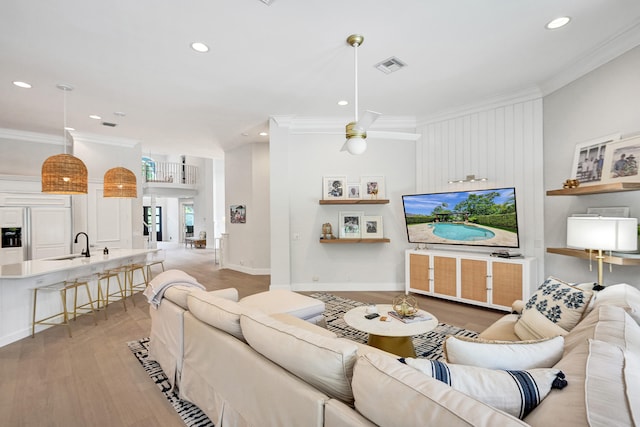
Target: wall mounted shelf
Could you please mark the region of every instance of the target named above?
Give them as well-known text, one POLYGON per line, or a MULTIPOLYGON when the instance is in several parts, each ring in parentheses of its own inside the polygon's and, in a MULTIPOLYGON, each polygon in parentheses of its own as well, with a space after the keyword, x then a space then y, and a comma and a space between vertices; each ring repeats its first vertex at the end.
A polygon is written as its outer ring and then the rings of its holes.
POLYGON ((361 204, 389 204, 389 199, 336 199, 326 200, 319 200, 319 205, 340 205, 361 204))
POLYGON ((387 238, 375 238, 353 239, 346 239, 319 239, 319 243, 330 244, 342 244, 363 243, 389 243, 391 239, 387 238))
POLYGON ((594 194, 611 193, 615 192, 632 191, 640 190, 640 183, 636 182, 618 182, 620 183, 615 183, 592 185, 573 188, 549 190, 545 193, 549 196, 585 195, 594 194))
MULTIPOLYGON (((592 252, 590 257, 589 251, 585 250, 568 248, 547 248, 547 252, 550 253, 563 255, 575 257, 583 259, 591 259, 596 263, 596 253, 592 252)), ((620 265, 640 265, 640 258, 627 258, 616 256, 610 256, 605 254, 605 258, 604 256, 603 262, 611 264, 620 265)))

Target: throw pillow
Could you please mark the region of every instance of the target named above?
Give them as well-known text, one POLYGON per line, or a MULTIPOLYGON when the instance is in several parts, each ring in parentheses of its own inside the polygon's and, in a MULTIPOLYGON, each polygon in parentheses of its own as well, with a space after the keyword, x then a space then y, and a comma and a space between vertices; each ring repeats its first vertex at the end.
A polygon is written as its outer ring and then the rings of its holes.
POLYGON ((529 310, 525 310, 513 326, 514 332, 521 340, 535 340, 567 335, 567 331, 550 320, 542 313, 534 309, 529 310))
POLYGON ((399 360, 424 374, 434 378, 449 385, 453 388, 487 404, 521 419, 525 418, 547 395, 552 388, 561 389, 567 385, 564 375, 559 369, 503 370, 494 370, 470 366, 450 364, 426 359, 403 358, 399 360))
POLYGON ((547 319, 569 332, 581 319, 586 309, 593 294, 591 291, 579 289, 553 277, 548 277, 524 306, 523 314, 529 310, 535 310, 543 314, 547 319))
POLYGON ((564 346, 564 338, 560 336, 548 339, 511 342, 512 341, 496 341, 454 336, 448 336, 443 343, 446 361, 449 363, 474 366, 491 369, 499 369, 518 370, 538 368, 551 368, 562 358, 564 346))

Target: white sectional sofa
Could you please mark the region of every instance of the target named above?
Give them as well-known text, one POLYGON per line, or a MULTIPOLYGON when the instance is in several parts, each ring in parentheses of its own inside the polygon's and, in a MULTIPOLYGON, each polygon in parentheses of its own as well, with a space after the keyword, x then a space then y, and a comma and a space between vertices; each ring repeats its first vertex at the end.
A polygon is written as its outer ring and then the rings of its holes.
MULTIPOLYGON (((194 403, 204 411, 218 427, 233 426, 316 426, 339 427, 370 426, 501 426, 522 425, 545 426, 553 425, 572 426, 631 426, 640 424, 640 327, 637 322, 640 308, 640 291, 627 285, 617 285, 600 293, 571 330, 564 333, 564 350, 553 368, 565 374, 568 385, 562 390, 551 390, 536 408, 521 420, 474 397, 418 371, 413 367, 399 362, 397 357, 373 348, 341 338, 321 327, 288 314, 266 314, 256 306, 244 306, 223 296, 233 292, 229 290, 210 292, 186 289, 186 310, 183 314, 183 354, 178 386, 180 397, 194 403)), ((489 329, 496 339, 501 334, 516 336, 512 331, 520 315, 510 314, 489 329)), ((163 342, 155 341, 152 333, 152 347, 156 356, 162 353, 163 342)), ((152 321, 170 323, 163 311, 157 310, 152 321)), ((178 292, 169 292, 164 297, 173 304, 178 292)), ((481 376, 479 383, 492 382, 492 376, 481 376)))

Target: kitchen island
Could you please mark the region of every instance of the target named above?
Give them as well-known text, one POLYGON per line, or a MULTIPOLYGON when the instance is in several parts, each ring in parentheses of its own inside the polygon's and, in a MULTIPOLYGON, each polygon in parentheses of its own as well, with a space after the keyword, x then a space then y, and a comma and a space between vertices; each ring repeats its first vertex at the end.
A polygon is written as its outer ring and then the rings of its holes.
MULTIPOLYGON (((20 262, 14 264, 0 265, 0 347, 1 347, 31 335, 31 326, 33 310, 33 288, 86 277, 91 277, 90 285, 93 298, 97 297, 97 275, 107 270, 135 263, 146 264, 147 259, 159 249, 110 249, 109 254, 98 253, 88 257, 78 254, 20 262)), ((53 291, 50 295, 43 293, 38 295, 38 317, 45 317, 47 313, 54 314, 61 311, 61 304, 59 294, 53 291)), ((49 327, 38 325, 36 332, 49 327)), ((73 296, 69 295, 68 307, 73 296)), ((121 278, 123 285, 125 281, 121 278)))

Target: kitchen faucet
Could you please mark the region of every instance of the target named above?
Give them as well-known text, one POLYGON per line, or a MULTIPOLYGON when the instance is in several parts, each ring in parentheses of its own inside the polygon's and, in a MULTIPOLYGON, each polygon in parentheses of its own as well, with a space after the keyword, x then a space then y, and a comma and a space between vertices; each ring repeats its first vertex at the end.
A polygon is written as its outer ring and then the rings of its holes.
POLYGON ((86 232, 80 232, 76 234, 74 241, 74 243, 78 243, 78 236, 82 234, 83 235, 86 237, 86 249, 80 253, 86 257, 90 257, 89 242, 89 238, 86 232))

